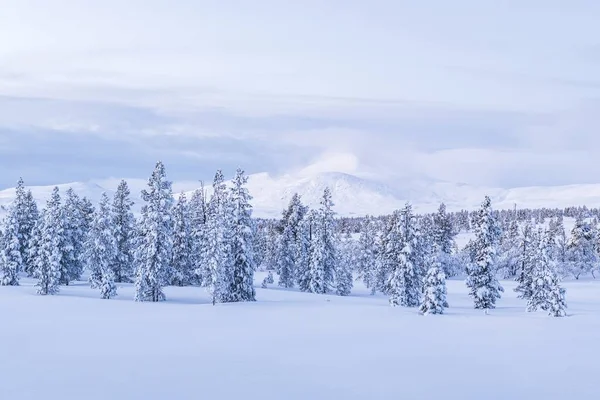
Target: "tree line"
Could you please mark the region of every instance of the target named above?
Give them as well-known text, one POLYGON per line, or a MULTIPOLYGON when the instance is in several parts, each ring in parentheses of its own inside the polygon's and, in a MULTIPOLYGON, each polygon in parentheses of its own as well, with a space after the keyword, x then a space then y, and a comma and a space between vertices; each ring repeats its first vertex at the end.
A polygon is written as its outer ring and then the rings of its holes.
MULTIPOLYGON (((239 169, 228 188, 221 170, 215 174, 210 198, 202 186, 187 199, 183 193, 175 200, 163 163, 158 162, 141 197, 144 203, 139 218, 133 215, 131 195, 126 182, 122 180, 112 200, 104 195, 96 206, 70 189, 62 195, 56 187, 41 212, 21 179, 17 185, 16 197, 0 230, 0 285, 18 285, 22 273, 37 279, 37 292, 42 295, 57 294, 62 286, 81 279, 86 271, 91 288, 97 288, 104 299, 115 296, 119 282, 134 282, 136 301, 165 301, 163 288, 168 285, 205 287, 213 302, 255 301, 254 273, 259 267, 269 271, 261 286, 265 288, 272 284, 318 294, 334 293, 343 297, 351 293, 355 279, 361 280, 371 292, 387 294, 391 306, 418 307, 423 314, 442 313, 448 305, 445 280, 449 277, 464 276, 476 309, 493 309, 503 290, 497 277, 517 279, 519 296, 527 301, 527 310, 542 309, 555 316, 565 315, 565 292, 560 286, 560 278, 567 271, 577 277, 593 270, 598 262, 598 236, 593 224, 579 217, 569 239, 565 232, 561 214, 551 220, 548 229, 537 229, 525 212, 495 212, 488 197, 477 212, 448 213, 444 205, 435 214, 415 215, 410 204, 388 216, 362 218, 357 229, 348 229, 348 220, 336 218, 331 192, 326 188, 317 209, 312 210, 303 204, 300 195, 295 193, 279 221, 252 218, 251 197, 246 186, 248 177, 239 169), (475 236, 462 250, 457 247, 455 237, 465 227, 464 216, 475 236)), ((552 213, 538 213, 541 219, 552 213)))

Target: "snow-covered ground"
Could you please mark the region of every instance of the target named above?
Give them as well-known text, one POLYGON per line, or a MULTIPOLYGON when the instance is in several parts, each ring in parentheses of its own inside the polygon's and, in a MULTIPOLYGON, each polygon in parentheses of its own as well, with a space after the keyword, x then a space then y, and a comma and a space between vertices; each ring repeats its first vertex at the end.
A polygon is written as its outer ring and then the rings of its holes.
MULTIPOLYGON (((420 316, 415 309, 390 308, 384 296, 370 296, 360 284, 348 298, 301 293, 277 288, 257 289, 257 303, 211 305, 203 288, 167 288, 167 303, 134 303, 132 286, 121 284, 119 298, 104 301, 83 282, 62 289, 58 296, 37 296, 31 280, 23 279, 21 287, 0 287, 0 356, 0 398, 13 400, 30 399, 62 400, 77 399, 285 399, 479 399, 600 399, 600 386, 597 378, 600 353, 600 281, 566 282, 569 317, 549 318, 542 312, 527 315, 524 301, 515 298, 513 282, 503 282, 507 291, 489 316, 473 309, 462 280, 448 282, 450 308, 441 316, 420 316)), ((255 282, 260 282, 264 275, 258 272, 255 282)))

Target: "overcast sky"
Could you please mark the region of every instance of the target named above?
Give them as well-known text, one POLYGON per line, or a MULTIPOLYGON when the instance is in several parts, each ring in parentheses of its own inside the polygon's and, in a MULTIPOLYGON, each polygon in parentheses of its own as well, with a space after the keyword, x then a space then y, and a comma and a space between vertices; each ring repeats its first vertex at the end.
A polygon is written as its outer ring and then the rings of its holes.
POLYGON ((230 172, 240 164, 250 173, 265 171, 277 174, 309 167, 313 170, 334 170, 391 180, 414 174, 424 178, 502 187, 600 182, 600 1, 527 0, 499 1, 304 0, 300 1, 262 0, 102 0, 0 0, 0 187, 12 186, 20 175, 30 184, 48 184, 107 177, 147 177, 157 159, 165 160, 172 180, 208 179, 218 167, 230 172))

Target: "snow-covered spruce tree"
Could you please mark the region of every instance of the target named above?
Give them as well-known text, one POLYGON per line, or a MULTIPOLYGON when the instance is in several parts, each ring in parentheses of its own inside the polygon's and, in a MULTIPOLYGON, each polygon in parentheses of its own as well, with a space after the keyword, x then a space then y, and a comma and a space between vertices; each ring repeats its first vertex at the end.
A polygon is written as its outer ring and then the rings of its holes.
POLYGON ((113 198, 112 206, 111 210, 113 234, 115 238, 117 247, 115 257, 112 262, 112 266, 116 283, 127 282, 131 282, 134 275, 134 248, 135 224, 135 218, 132 211, 132 207, 134 203, 130 198, 130 190, 126 181, 122 180, 119 184, 113 198))
POLYGON ((19 273, 23 268, 23 262, 21 254, 21 242, 19 232, 19 222, 16 207, 12 207, 5 221, 3 235, 0 247, 0 285, 7 286, 19 286, 19 273))
POLYGON ((424 279, 424 287, 423 294, 424 298, 420 308, 421 313, 426 314, 443 314, 444 309, 448 307, 447 299, 446 278, 445 274, 442 269, 440 263, 434 261, 433 265, 428 271, 424 279))
POLYGON ((63 238, 64 242, 61 247, 63 254, 61 258, 61 272, 60 283, 66 285, 75 280, 79 280, 83 272, 82 253, 85 236, 87 222, 87 218, 83 213, 81 207, 81 199, 77 195, 72 188, 69 188, 66 193, 63 209, 63 216, 65 221, 63 238))
POLYGON ((95 209, 91 201, 86 197, 84 197, 79 200, 78 205, 81 220, 81 224, 82 235, 85 237, 90 229, 95 215, 95 209))
POLYGON ((113 222, 111 212, 110 201, 107 195, 104 193, 101 198, 98 208, 95 212, 94 217, 89 230, 86 236, 86 240, 84 246, 84 258, 86 266, 89 272, 89 281, 92 288, 96 289, 100 289, 102 299, 108 299, 117 295, 117 289, 115 283, 114 269, 112 264, 115 259, 117 251, 117 241, 114 235, 113 222))
POLYGON ((297 280, 297 270, 303 258, 302 247, 300 244, 302 232, 301 231, 301 223, 308 209, 302 204, 300 196, 296 193, 290 201, 288 208, 284 211, 281 223, 281 235, 278 240, 276 261, 277 265, 276 271, 280 277, 278 283, 280 287, 293 288, 297 280))
POLYGON ((171 284, 178 286, 182 286, 191 285, 193 278, 192 247, 192 243, 189 208, 185 194, 181 193, 173 209, 173 223, 174 221, 173 234, 172 271, 171 284))
POLYGON ((495 308, 496 300, 500 298, 501 294, 504 290, 497 279, 495 266, 496 260, 496 250, 500 232, 497 221, 492 209, 490 197, 486 196, 484 201, 474 220, 475 230, 475 240, 473 241, 474 263, 467 268, 467 275, 466 284, 469 289, 469 294, 474 300, 474 305, 475 309, 482 309, 486 310, 495 308))
POLYGON ((301 221, 300 228, 301 233, 299 237, 299 241, 298 248, 299 252, 302 256, 299 260, 296 273, 297 277, 297 280, 300 290, 304 292, 311 292, 311 273, 310 266, 311 268, 312 246, 313 240, 316 233, 316 227, 318 216, 317 210, 309 210, 301 221))
POLYGON ((546 232, 537 249, 538 255, 536 258, 537 262, 533 271, 532 288, 532 292, 527 304, 526 312, 531 312, 535 311, 539 308, 548 312, 549 316, 560 317, 565 316, 567 306, 565 296, 566 292, 565 289, 560 287, 560 280, 555 271, 555 263, 553 259, 553 249, 554 241, 550 234, 546 232))
POLYGON ((227 191, 222 173, 219 169, 216 174, 213 183, 213 193, 208 204, 207 217, 207 221, 205 229, 204 258, 203 269, 202 273, 204 280, 204 285, 211 296, 213 305, 218 302, 229 302, 231 298, 230 290, 232 278, 232 266, 231 243, 230 239, 232 219, 230 214, 231 209, 227 191))
POLYGON ((203 274, 205 270, 205 256, 206 232, 208 207, 203 181, 200 188, 194 191, 189 202, 189 209, 191 245, 191 250, 190 261, 193 274, 191 278, 191 284, 203 285, 203 274))
POLYGON ((520 246, 523 244, 519 235, 519 227, 517 219, 512 219, 507 230, 503 233, 500 248, 500 253, 498 259, 498 269, 505 278, 511 278, 516 276, 519 270, 520 260, 520 246))
POLYGON ((419 307, 421 301, 423 272, 424 266, 424 255, 423 250, 420 245, 418 227, 417 229, 415 218, 412 212, 412 208, 408 202, 396 220, 399 225, 395 230, 400 233, 401 246, 400 252, 394 254, 393 267, 389 281, 387 285, 390 297, 389 301, 391 306, 419 307))
POLYGON ((320 208, 316 216, 312 238, 310 245, 310 261, 308 269, 309 291, 313 293, 324 294, 329 292, 333 289, 337 261, 337 257, 335 245, 334 218, 333 204, 330 190, 326 188, 320 203, 320 208))
POLYGON ((246 186, 248 179, 243 170, 237 169, 236 173, 230 193, 230 199, 232 215, 232 226, 231 249, 233 257, 233 275, 230 284, 230 301, 236 302, 245 301, 255 301, 254 276, 255 265, 253 251, 253 239, 252 207, 250 203, 252 198, 246 186))
POLYGON ((367 216, 364 220, 361 229, 361 233, 358 242, 358 250, 357 261, 358 279, 361 279, 367 288, 371 289, 371 294, 374 295, 377 288, 377 247, 377 240, 378 240, 376 223, 373 217, 367 216))
MULTIPOLYGON (((11 239, 14 247, 16 241, 21 260, 18 268, 18 272, 24 271, 29 273, 29 245, 33 229, 39 217, 36 203, 33 198, 30 191, 26 191, 23 179, 19 179, 16 189, 16 196, 14 201, 9 210, 9 214, 7 222, 12 226, 12 234, 15 236, 11 239)), ((14 254, 11 258, 14 262, 15 258, 14 254)))
POLYGON ((172 234, 173 230, 172 217, 172 183, 167 180, 164 165, 159 160, 148 182, 148 188, 142 191, 142 198, 145 203, 142 209, 142 216, 138 231, 137 248, 135 252, 136 275, 135 284, 135 301, 148 301, 157 302, 166 300, 162 287, 168 285, 171 274, 170 267, 172 252, 172 234))
POLYGON ((21 234, 24 239, 25 246, 22 250, 22 256, 24 265, 24 269, 28 276, 32 274, 31 270, 33 267, 33 263, 30 259, 31 249, 30 245, 34 230, 40 219, 40 212, 39 214, 37 203, 33 197, 32 191, 28 190, 25 196, 25 203, 23 208, 24 212, 20 225, 21 234))
POLYGON ((390 291, 389 285, 391 276, 397 265, 403 245, 400 218, 400 211, 396 210, 386 220, 381 234, 378 239, 376 252, 377 256, 375 268, 376 268, 375 275, 376 281, 375 286, 372 290, 377 290, 384 294, 389 295, 390 291))
POLYGON ((433 238, 437 251, 441 252, 447 255, 451 254, 454 248, 455 234, 450 216, 446 211, 446 206, 443 202, 439 208, 437 214, 434 215, 433 220, 433 238))
POLYGON ((34 241, 37 247, 32 253, 36 256, 32 259, 33 265, 33 275, 38 281, 36 286, 38 294, 45 295, 53 295, 59 292, 59 288, 62 264, 62 257, 65 253, 62 248, 65 243, 64 236, 65 224, 59 191, 58 187, 55 187, 47 204, 39 229, 39 237, 34 241))
POLYGON ((356 257, 355 255, 356 251, 355 244, 348 232, 344 238, 339 237, 337 241, 338 243, 337 247, 338 251, 338 259, 336 263, 335 280, 336 294, 340 296, 349 296, 353 287, 353 272, 356 261, 356 257))
POLYGON ((555 244, 554 249, 554 258, 556 262, 556 270, 560 277, 564 277, 569 275, 568 268, 568 250, 567 252, 568 241, 562 218, 557 218, 556 224, 552 233, 554 240, 555 244))
POLYGON ((574 278, 577 279, 582 275, 589 273, 595 268, 598 261, 598 255, 595 249, 594 235, 590 224, 586 222, 580 217, 578 217, 572 230, 570 239, 567 244, 567 262, 568 268, 574 278))
POLYGON ((524 225, 519 246, 518 263, 517 275, 516 280, 518 284, 515 290, 518 294, 518 298, 524 299, 528 299, 531 297, 532 289, 533 271, 538 261, 536 257, 538 256, 539 239, 539 233, 536 235, 529 221, 524 225))

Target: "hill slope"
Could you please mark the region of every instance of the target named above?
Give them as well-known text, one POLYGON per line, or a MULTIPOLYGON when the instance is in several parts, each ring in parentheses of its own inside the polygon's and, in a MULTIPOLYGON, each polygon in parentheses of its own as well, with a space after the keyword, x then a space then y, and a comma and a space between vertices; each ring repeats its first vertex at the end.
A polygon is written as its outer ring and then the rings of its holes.
MULTIPOLYGON (((342 216, 360 216, 368 214, 376 215, 387 214, 401 207, 408 201, 412 203, 417 212, 431 212, 436 210, 441 202, 445 202, 449 210, 474 209, 478 207, 485 195, 490 195, 496 209, 520 208, 563 207, 578 205, 585 205, 589 207, 600 207, 600 184, 573 185, 552 187, 529 187, 508 189, 472 186, 454 183, 430 181, 405 181, 386 184, 343 173, 330 172, 306 175, 297 174, 274 177, 266 173, 250 175, 248 185, 250 192, 254 198, 253 204, 256 216, 278 218, 294 193, 301 194, 304 202, 312 207, 318 207, 324 188, 329 187, 332 192, 336 212, 342 216)), ((79 182, 58 185, 62 193, 70 186, 81 196, 85 196, 96 203, 104 191, 111 197, 118 186, 119 179, 108 179, 86 182, 79 182)), ((140 191, 145 187, 146 181, 142 179, 128 179, 137 212, 141 204, 140 191)), ((44 205, 54 186, 36 186, 30 188, 41 206, 44 205)), ((174 182, 174 192, 191 192, 200 186, 197 182, 174 182)), ((8 206, 14 199, 14 189, 0 190, 0 206, 8 206)), ((206 190, 210 194, 211 188, 206 190)))

